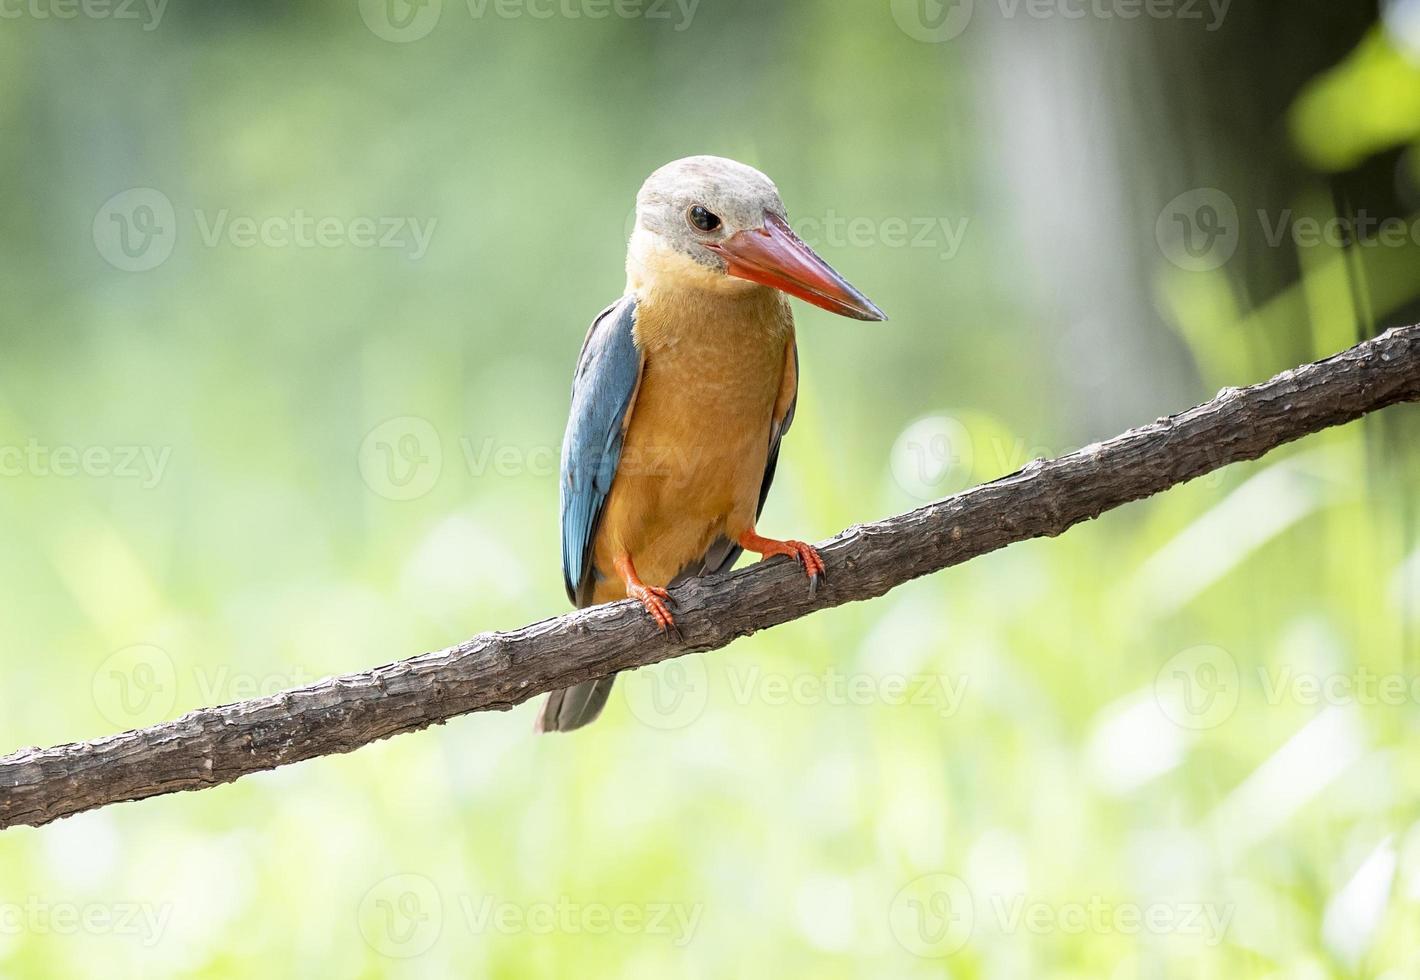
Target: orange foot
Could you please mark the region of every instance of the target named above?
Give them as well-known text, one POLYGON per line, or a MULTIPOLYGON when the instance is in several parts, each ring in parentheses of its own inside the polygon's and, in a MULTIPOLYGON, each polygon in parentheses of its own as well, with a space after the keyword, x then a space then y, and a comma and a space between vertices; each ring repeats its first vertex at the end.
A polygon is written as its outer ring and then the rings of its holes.
POLYGON ((614 561, 615 568, 623 580, 628 598, 639 601, 657 624, 664 636, 674 634, 679 639, 680 634, 669 608, 675 604, 669 593, 665 588, 646 585, 639 577, 629 555, 622 555, 614 561))
POLYGON ((809 579, 811 594, 816 593, 820 581, 827 578, 826 569, 821 557, 815 548, 805 542, 794 540, 778 540, 761 537, 752 529, 739 537, 737 543, 746 550, 760 554, 765 558, 782 555, 794 558, 804 569, 809 579))

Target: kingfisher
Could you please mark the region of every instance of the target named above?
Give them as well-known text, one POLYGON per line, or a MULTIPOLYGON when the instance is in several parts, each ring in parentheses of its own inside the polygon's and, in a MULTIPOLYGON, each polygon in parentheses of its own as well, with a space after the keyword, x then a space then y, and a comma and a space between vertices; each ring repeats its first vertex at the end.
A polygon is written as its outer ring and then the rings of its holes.
MULTIPOLYGON (((593 320, 578 358, 560 469, 562 566, 567 595, 577 608, 629 598, 639 602, 665 635, 676 631, 669 588, 687 578, 730 570, 743 551, 795 559, 815 590, 826 569, 817 551, 806 542, 761 536, 756 524, 774 477, 782 440, 795 416, 799 370, 791 296, 855 320, 884 321, 887 316, 793 233, 776 184, 751 166, 716 156, 694 156, 668 163, 649 176, 636 197, 636 221, 627 249, 625 294, 593 320)), ((596 719, 606 702, 614 677, 605 677, 550 694, 537 725, 544 732, 573 731, 596 719)))

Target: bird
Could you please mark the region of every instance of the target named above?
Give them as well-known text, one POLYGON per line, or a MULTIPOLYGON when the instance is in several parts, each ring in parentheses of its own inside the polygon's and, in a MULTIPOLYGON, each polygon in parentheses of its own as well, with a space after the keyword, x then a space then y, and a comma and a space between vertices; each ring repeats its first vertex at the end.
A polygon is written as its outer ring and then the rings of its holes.
MULTIPOLYGON (((762 536, 757 525, 797 403, 799 367, 791 296, 851 319, 884 322, 886 315, 794 234, 777 185, 757 169, 729 158, 701 155, 672 161, 653 172, 637 193, 635 224, 627 246, 625 292, 589 326, 577 363, 560 467, 562 570, 568 599, 578 608, 627 598, 638 601, 664 634, 677 633, 669 588, 686 579, 729 570, 745 550, 767 558, 786 556, 801 564, 814 590, 826 572, 818 551, 803 541, 762 536)), ((601 714, 615 675, 550 693, 537 720, 540 732, 569 732, 585 726, 601 714)))

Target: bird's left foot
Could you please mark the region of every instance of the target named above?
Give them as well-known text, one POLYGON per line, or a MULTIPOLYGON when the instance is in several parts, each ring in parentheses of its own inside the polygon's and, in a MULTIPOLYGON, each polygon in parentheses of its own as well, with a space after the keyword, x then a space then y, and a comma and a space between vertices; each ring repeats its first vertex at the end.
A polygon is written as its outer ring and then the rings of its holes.
POLYGON ((816 593, 819 583, 827 578, 825 565, 818 551, 810 545, 802 541, 768 539, 750 531, 740 536, 737 542, 745 550, 757 553, 766 558, 778 555, 783 555, 793 558, 801 565, 809 579, 811 594, 816 593))

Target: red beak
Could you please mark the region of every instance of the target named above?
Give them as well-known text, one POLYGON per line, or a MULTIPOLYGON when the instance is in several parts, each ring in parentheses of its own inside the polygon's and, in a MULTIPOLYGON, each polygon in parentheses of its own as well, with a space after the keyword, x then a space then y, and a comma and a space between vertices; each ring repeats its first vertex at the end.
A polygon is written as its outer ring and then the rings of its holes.
POLYGON ((773 212, 767 212, 763 228, 738 232, 720 243, 707 243, 709 247, 723 254, 728 260, 727 274, 777 289, 837 314, 865 321, 884 321, 888 318, 881 310, 833 269, 794 233, 785 220, 773 212))

